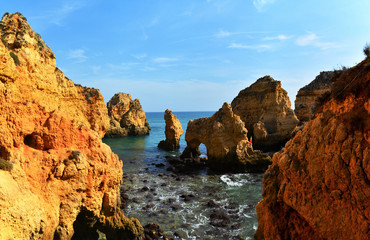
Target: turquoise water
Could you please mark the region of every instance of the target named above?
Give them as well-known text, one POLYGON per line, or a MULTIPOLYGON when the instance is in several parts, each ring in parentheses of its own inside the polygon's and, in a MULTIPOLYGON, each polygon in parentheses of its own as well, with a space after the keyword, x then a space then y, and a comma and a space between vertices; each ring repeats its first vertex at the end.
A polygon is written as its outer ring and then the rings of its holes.
MULTIPOLYGON (((189 174, 175 174, 167 169, 171 165, 166 161, 166 156, 179 156, 186 145, 184 137, 187 124, 189 120, 198 118, 211 116, 214 112, 175 112, 183 127, 184 133, 180 140, 180 150, 172 152, 161 151, 157 148, 157 144, 165 138, 164 132, 165 128, 164 113, 146 113, 151 129, 150 135, 146 136, 109 139, 103 139, 119 157, 123 161, 124 183, 121 187, 129 198, 128 205, 125 211, 126 216, 138 218, 143 225, 150 222, 158 223, 165 232, 172 234, 176 232, 184 239, 234 239, 237 235, 239 239, 252 239, 257 227, 257 222, 255 208, 256 204, 262 199, 262 174, 216 174, 204 169, 196 170, 189 174), (228 220, 222 227, 211 225, 211 215, 215 210, 227 216, 228 220), (216 207, 209 206, 211 199, 216 207), (183 196, 189 196, 186 200, 183 196)), ((202 153, 206 154, 205 146, 201 145, 200 149, 202 153)))

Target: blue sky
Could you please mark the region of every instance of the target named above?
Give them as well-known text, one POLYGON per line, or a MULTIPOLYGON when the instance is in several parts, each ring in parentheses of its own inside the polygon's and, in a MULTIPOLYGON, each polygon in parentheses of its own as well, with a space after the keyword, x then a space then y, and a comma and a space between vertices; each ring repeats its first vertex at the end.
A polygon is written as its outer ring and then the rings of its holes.
POLYGON ((250 85, 260 77, 269 75, 282 82, 283 88, 287 90, 293 106, 296 93, 299 89, 313 80, 320 71, 337 69, 343 66, 351 66, 363 60, 364 56, 362 50, 365 44, 370 41, 370 1, 366 0, 351 1, 347 0, 213 0, 137 0, 105 1, 101 0, 21 1, 3 1, 1 5, 2 12, 21 12, 28 20, 34 30, 39 33, 55 54, 58 67, 71 79, 76 83, 91 87, 99 88, 107 101, 117 92, 130 93, 133 98, 139 98, 145 111, 163 111, 168 108, 174 111, 194 111, 217 110, 225 101, 230 103, 239 91, 250 85))

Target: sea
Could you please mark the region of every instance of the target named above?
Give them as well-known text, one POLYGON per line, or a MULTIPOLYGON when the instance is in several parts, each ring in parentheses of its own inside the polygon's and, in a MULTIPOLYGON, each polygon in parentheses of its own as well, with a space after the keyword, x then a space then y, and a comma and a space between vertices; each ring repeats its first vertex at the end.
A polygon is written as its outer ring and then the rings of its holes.
MULTIPOLYGON (((164 112, 147 112, 146 114, 151 130, 149 135, 119 138, 104 138, 103 141, 110 146, 113 152, 117 154, 123 162, 123 183, 121 190, 127 199, 127 205, 124 210, 126 216, 137 218, 144 225, 152 222, 158 224, 165 233, 176 236, 180 239, 252 239, 257 228, 256 204, 262 199, 262 174, 254 174, 250 173, 236 174, 227 173, 221 174, 212 172, 207 169, 196 169, 188 174, 174 173, 171 169, 171 165, 168 161, 168 156, 174 157, 179 156, 186 146, 185 133, 188 121, 198 118, 212 116, 215 112, 173 112, 181 122, 184 132, 180 140, 180 150, 169 152, 158 149, 157 146, 160 141, 165 139, 165 127, 164 112)), ((207 154, 205 146, 201 144, 200 149, 203 156, 207 154)))

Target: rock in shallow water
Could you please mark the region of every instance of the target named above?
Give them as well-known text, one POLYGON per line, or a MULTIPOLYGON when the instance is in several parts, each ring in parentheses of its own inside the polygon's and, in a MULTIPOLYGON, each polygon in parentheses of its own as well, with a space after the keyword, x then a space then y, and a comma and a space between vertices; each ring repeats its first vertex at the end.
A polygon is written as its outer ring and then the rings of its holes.
POLYGON ((254 150, 247 136, 247 130, 245 127, 243 122, 238 115, 234 114, 230 105, 226 103, 224 103, 223 107, 211 117, 206 117, 189 121, 186 132, 185 139, 187 143, 187 146, 181 156, 185 161, 188 159, 193 159, 199 155, 199 145, 203 142, 207 149, 207 166, 213 170, 225 172, 225 171, 242 172, 261 172, 265 171, 271 162, 271 158, 266 154, 258 150, 254 150))

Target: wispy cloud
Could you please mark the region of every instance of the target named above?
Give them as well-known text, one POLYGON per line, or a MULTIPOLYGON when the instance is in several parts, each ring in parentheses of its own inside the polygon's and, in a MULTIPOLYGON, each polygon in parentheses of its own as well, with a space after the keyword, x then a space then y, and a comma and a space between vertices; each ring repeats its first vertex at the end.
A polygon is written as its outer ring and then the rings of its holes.
POLYGON ((177 61, 179 60, 178 58, 174 58, 162 57, 156 57, 158 58, 154 58, 153 61, 153 62, 158 63, 165 63, 177 61))
POLYGON ((281 34, 276 36, 270 37, 266 37, 261 40, 265 41, 278 40, 282 41, 287 40, 291 38, 292 38, 292 36, 288 36, 281 34))
POLYGON ((333 42, 325 42, 320 40, 321 37, 318 36, 314 33, 309 33, 305 35, 300 37, 296 40, 296 44, 299 46, 312 46, 320 48, 323 50, 325 50, 331 48, 337 48, 338 46, 338 44, 333 42))
POLYGON ((68 1, 70 2, 65 2, 63 5, 56 9, 45 12, 38 16, 32 17, 35 19, 45 19, 50 23, 61 26, 63 25, 63 21, 67 16, 73 12, 78 10, 85 6, 85 2, 75 1, 68 1))
POLYGON ((87 60, 88 58, 85 54, 85 50, 81 49, 72 49, 74 50, 69 50, 68 55, 67 53, 67 58, 69 59, 76 60, 74 61, 81 63, 79 62, 83 62, 87 60))
POLYGON ((236 43, 232 43, 226 48, 239 49, 247 49, 259 51, 263 51, 266 50, 271 49, 271 45, 265 44, 252 45, 248 45, 236 43))
POLYGON ((114 70, 122 71, 123 70, 129 70, 138 65, 140 65, 140 63, 136 62, 123 62, 119 64, 110 64, 110 63, 106 65, 111 69, 114 70))
POLYGON ((222 38, 230 36, 231 34, 230 32, 222 30, 221 28, 219 31, 219 33, 218 31, 215 35, 215 37, 220 38, 222 38))
POLYGON ((130 55, 137 59, 140 60, 141 60, 147 57, 147 54, 146 53, 143 53, 139 54, 134 54, 130 55))
POLYGON ((271 4, 275 2, 275 0, 253 0, 253 4, 258 11, 262 11, 265 6, 269 4, 271 4))

